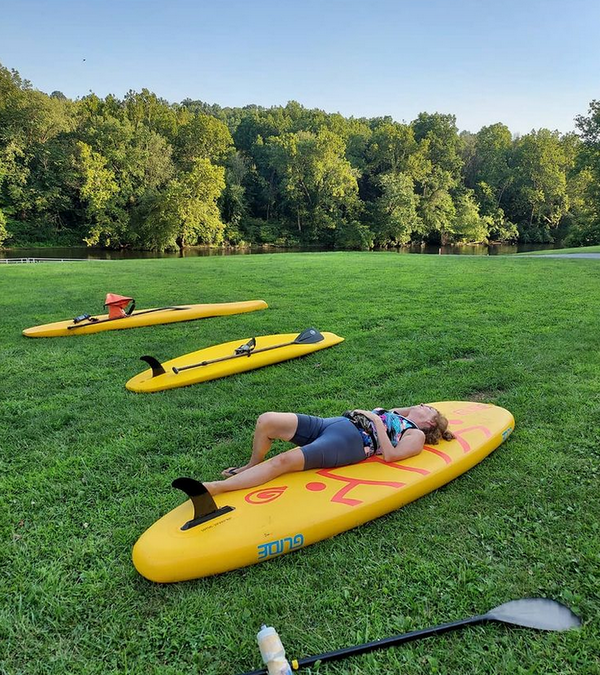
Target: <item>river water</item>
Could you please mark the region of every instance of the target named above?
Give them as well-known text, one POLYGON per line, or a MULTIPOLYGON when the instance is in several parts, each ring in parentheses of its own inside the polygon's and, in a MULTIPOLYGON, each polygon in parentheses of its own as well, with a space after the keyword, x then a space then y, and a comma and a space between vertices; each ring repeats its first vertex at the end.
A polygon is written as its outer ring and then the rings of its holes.
MULTIPOLYGON (((257 247, 240 249, 226 248, 197 247, 186 249, 182 252, 158 252, 123 250, 112 250, 78 247, 60 248, 45 247, 41 248, 29 248, 0 250, 0 259, 21 259, 25 258, 46 259, 110 260, 160 258, 171 258, 238 255, 318 251, 326 250, 319 248, 291 248, 257 247)), ((405 247, 395 250, 399 254, 467 255, 503 255, 524 252, 560 248, 560 244, 492 244, 488 245, 473 244, 471 245, 437 246, 430 245, 405 247)))

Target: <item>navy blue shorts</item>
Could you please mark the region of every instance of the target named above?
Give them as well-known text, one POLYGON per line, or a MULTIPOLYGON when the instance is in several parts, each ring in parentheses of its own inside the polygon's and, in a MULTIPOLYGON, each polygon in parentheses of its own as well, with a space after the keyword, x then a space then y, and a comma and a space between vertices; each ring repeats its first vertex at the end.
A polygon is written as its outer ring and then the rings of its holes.
POLYGON ((331 468, 356 463, 366 459, 362 436, 356 427, 345 417, 338 417, 324 418, 301 414, 297 414, 298 422, 297 430, 291 441, 302 450, 305 462, 304 469, 331 468))

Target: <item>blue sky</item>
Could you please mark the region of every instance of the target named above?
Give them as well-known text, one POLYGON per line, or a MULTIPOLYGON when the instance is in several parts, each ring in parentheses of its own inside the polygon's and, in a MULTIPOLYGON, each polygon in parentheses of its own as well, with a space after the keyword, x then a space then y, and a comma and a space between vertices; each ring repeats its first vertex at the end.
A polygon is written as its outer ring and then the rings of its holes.
POLYGON ((36 88, 49 93, 57 89, 74 99, 92 91, 102 97, 111 92, 120 98, 129 90, 146 88, 173 103, 189 97, 224 106, 281 105, 293 99, 308 107, 358 117, 392 116, 396 120, 410 122, 421 112, 453 113, 461 130, 477 131, 484 126, 502 121, 516 134, 543 127, 566 132, 574 130, 574 116, 586 113, 591 99, 600 99, 600 0, 505 0, 501 2, 466 0, 181 0, 0 0, 0 64, 16 70, 36 88))

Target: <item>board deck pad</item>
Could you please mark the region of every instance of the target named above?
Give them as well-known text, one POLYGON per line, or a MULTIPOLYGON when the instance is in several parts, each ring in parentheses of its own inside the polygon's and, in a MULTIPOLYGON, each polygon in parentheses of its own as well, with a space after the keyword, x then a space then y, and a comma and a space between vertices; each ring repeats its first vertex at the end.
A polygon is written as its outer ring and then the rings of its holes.
POLYGON ((244 355, 228 360, 175 373, 173 367, 179 368, 228 356, 234 355, 237 348, 248 342, 251 338, 244 338, 199 350, 162 363, 165 373, 154 377, 151 368, 130 379, 126 384, 127 389, 140 393, 150 393, 199 383, 259 368, 302 356, 340 343, 345 339, 329 332, 322 332, 323 339, 313 343, 288 344, 283 347, 262 352, 257 350, 291 342, 298 337, 298 333, 269 335, 256 337, 255 353, 248 356, 244 355))
POLYGON ((181 527, 193 517, 192 501, 188 500, 161 518, 142 535, 133 548, 133 562, 139 573, 151 581, 169 583, 214 575, 274 558, 343 532, 395 510, 447 483, 478 463, 508 438, 514 427, 514 419, 510 411, 487 403, 451 401, 431 403, 447 417, 455 439, 424 448, 418 456, 398 462, 387 463, 377 456, 356 464, 332 469, 316 469, 283 475, 262 486, 218 495, 214 498, 218 507, 230 506, 232 510, 199 526, 183 531, 181 527))
POLYGON ((74 324, 72 319, 37 326, 23 330, 23 335, 27 337, 55 337, 88 334, 112 330, 117 330, 178 322, 210 317, 230 315, 266 309, 269 305, 262 300, 245 301, 222 303, 196 304, 152 309, 141 309, 123 318, 108 320, 108 314, 95 316, 97 322, 74 324))

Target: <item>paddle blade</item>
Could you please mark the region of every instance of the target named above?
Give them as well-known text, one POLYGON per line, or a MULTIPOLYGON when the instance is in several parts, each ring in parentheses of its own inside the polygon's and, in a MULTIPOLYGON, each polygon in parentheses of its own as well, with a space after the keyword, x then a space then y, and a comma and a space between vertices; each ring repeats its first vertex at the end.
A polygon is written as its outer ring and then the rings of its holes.
POLYGON ((315 328, 307 328, 295 338, 293 342, 295 344, 312 344, 317 343, 325 339, 323 335, 315 328))
POLYGON ((508 602, 493 609, 484 616, 489 619, 523 627, 553 631, 562 631, 581 626, 581 619, 566 606, 552 599, 540 598, 526 598, 508 602))

